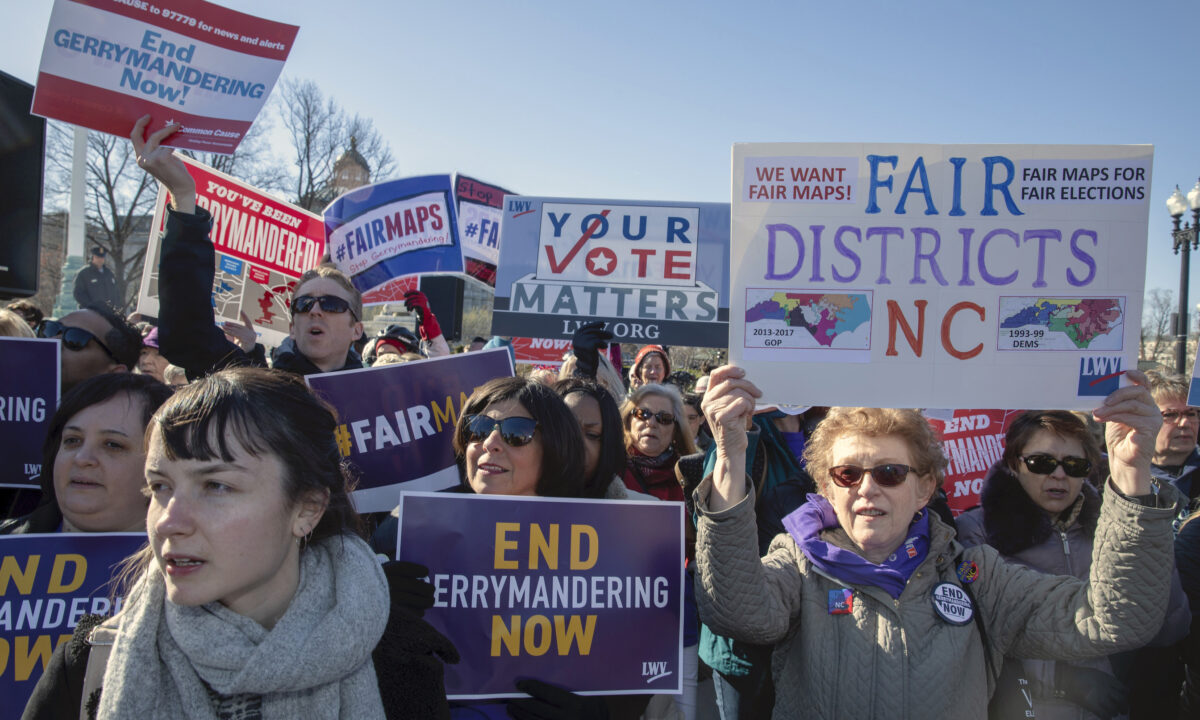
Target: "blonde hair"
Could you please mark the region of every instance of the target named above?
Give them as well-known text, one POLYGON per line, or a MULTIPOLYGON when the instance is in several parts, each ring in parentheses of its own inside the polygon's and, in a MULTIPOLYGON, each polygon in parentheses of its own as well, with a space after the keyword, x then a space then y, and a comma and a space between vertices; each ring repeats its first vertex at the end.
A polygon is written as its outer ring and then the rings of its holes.
POLYGON ((925 417, 918 410, 904 409, 849 407, 834 407, 815 429, 804 450, 804 460, 822 495, 828 496, 829 472, 832 462, 832 448, 837 441, 848 435, 858 435, 870 437, 895 436, 904 441, 910 452, 914 472, 933 481, 935 489, 943 484, 948 462, 938 437, 925 417))
POLYGON ((0 309, 0 336, 5 337, 34 338, 35 334, 24 319, 14 311, 6 309, 0 309))
POLYGON ((1173 373, 1165 373, 1157 371, 1148 371, 1146 374, 1148 382, 1148 388, 1156 404, 1172 401, 1186 403, 1190 388, 1190 380, 1185 376, 1173 373))
MULTIPOLYGON (((595 381, 607 390, 614 399, 619 402, 626 394, 626 389, 620 374, 605 355, 601 353, 595 381)), ((562 364, 558 376, 559 380, 567 379, 575 376, 575 372, 578 362, 573 353, 568 353, 562 364)))

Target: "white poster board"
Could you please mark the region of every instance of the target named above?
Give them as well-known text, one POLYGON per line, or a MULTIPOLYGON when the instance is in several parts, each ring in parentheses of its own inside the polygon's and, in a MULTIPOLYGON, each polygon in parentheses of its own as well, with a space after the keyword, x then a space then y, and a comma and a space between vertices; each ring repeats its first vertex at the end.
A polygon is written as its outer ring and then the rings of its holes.
POLYGON ((1019 146, 876 144, 739 144, 734 146, 731 250, 730 355, 764 391, 766 402, 807 405, 1093 409, 1121 382, 1123 370, 1136 367, 1146 256, 1146 233, 1153 150, 1151 146, 1019 146))

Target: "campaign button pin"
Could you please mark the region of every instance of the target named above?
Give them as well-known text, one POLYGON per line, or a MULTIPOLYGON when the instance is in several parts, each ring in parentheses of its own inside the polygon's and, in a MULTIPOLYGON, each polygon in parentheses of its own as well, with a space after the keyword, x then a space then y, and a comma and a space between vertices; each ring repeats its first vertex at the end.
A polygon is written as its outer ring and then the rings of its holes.
POLYGON ((852 590, 844 588, 842 589, 830 590, 828 594, 828 614, 852 614, 853 610, 853 603, 854 595, 852 590))
POLYGON ((951 583, 941 583, 934 588, 932 595, 932 601, 935 612, 945 621, 953 625, 965 625, 972 621, 974 612, 973 604, 965 591, 960 587, 951 583))
POLYGON ((957 576, 960 581, 965 584, 973 583, 978 577, 978 566, 972 561, 963 561, 958 567, 956 571, 957 576))

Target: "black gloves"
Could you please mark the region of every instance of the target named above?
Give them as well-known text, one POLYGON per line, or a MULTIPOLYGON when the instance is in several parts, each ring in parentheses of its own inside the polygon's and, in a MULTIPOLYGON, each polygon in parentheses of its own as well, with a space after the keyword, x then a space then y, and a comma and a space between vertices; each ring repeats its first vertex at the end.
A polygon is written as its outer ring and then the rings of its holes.
POLYGON ((1128 688, 1113 675, 1098 670, 1070 665, 1059 661, 1056 665, 1056 688, 1063 698, 1105 720, 1128 712, 1128 688))
POLYGON ((516 720, 608 720, 608 711, 603 697, 580 696, 556 686, 533 679, 519 680, 516 684, 518 690, 529 694, 532 698, 512 700, 508 703, 507 713, 516 720))
POLYGON ((612 333, 604 329, 605 323, 601 321, 596 321, 579 326, 573 335, 572 340, 573 353, 577 359, 575 375, 591 378, 596 378, 599 365, 599 350, 608 348, 608 342, 614 338, 612 333))
POLYGON ((381 564, 388 582, 392 604, 401 606, 420 616, 434 604, 434 588, 432 584, 420 579, 429 575, 429 569, 422 565, 405 561, 389 561, 381 564))

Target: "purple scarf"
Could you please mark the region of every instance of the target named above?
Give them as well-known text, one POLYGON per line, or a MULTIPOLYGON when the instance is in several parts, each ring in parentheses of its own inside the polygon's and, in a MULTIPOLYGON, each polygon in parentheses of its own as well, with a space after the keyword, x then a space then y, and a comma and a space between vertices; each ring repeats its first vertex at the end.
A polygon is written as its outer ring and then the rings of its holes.
POLYGON ((911 575, 926 558, 930 545, 928 512, 922 510, 918 519, 910 525, 909 536, 893 554, 878 566, 855 553, 832 545, 819 538, 822 531, 841 527, 830 502, 818 494, 808 494, 807 502, 784 518, 783 525, 808 559, 819 569, 830 576, 853 585, 874 585, 886 591, 893 599, 898 599, 911 575))

